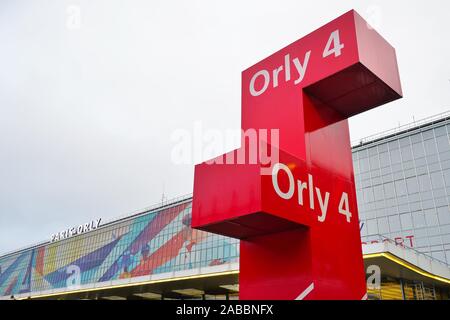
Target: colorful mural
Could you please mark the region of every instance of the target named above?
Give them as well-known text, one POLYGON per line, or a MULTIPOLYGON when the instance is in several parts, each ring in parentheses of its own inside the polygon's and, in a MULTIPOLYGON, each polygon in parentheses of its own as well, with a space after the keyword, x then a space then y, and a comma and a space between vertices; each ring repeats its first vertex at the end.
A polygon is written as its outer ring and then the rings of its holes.
POLYGON ((104 226, 92 232, 59 242, 52 243, 15 254, 0 258, 0 296, 10 296, 16 294, 26 293, 113 280, 216 265, 237 261, 239 253, 238 241, 228 238, 196 230, 190 228, 191 212, 191 201, 162 210, 138 216, 132 219, 104 226))

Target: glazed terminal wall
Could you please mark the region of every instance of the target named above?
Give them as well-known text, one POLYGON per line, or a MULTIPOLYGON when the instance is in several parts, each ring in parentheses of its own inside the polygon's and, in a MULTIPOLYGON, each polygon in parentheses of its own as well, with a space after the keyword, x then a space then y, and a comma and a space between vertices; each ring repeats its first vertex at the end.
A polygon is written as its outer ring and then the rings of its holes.
POLYGON ((417 250, 445 263, 450 264, 450 213, 449 209, 450 193, 450 112, 420 125, 416 125, 392 135, 389 135, 353 148, 353 159, 362 241, 369 243, 373 241, 380 241, 381 235, 412 247, 417 250))
POLYGON ((0 296, 10 296, 16 294, 42 291, 66 287, 70 284, 75 268, 81 277, 81 285, 147 275, 218 265, 238 261, 239 251, 239 244, 237 240, 196 230, 190 228, 191 201, 187 200, 181 203, 159 210, 148 212, 126 220, 108 224, 94 231, 67 239, 27 250, 0 258, 0 296))

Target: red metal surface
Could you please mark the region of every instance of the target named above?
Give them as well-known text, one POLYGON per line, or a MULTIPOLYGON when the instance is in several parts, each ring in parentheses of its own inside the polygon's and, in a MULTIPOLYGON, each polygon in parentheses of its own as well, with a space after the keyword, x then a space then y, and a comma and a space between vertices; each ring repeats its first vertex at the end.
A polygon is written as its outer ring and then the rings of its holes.
POLYGON ((280 152, 277 163, 230 164, 228 160, 242 151, 251 152, 249 145, 221 157, 225 164, 200 164, 195 167, 192 227, 241 239, 240 266, 240 299, 361 299, 366 293, 348 125, 347 118, 401 97, 402 93, 394 49, 353 10, 340 17, 244 71, 242 75, 242 129, 279 129, 279 145, 272 149, 280 152), (272 175, 261 174, 261 168, 269 168, 272 175), (351 213, 351 217, 344 214, 346 209, 351 213), (272 170, 282 168, 278 173, 272 170))

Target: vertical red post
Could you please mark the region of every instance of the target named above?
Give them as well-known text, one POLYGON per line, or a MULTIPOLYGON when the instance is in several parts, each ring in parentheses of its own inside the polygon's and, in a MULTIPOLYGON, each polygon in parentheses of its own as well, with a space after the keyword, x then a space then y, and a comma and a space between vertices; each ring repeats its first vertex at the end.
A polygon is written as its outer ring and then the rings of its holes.
POLYGON ((284 48, 246 70, 242 73, 242 130, 255 132, 259 143, 250 145, 243 143, 242 148, 195 167, 192 227, 240 239, 240 299, 362 299, 366 292, 348 125, 349 117, 400 98, 402 94, 397 65, 395 50, 354 11, 350 11, 301 39, 284 48), (269 133, 277 130, 279 141, 273 140, 269 133), (271 151, 270 157, 264 158, 265 148, 271 151), (257 162, 250 155, 256 147, 257 162))

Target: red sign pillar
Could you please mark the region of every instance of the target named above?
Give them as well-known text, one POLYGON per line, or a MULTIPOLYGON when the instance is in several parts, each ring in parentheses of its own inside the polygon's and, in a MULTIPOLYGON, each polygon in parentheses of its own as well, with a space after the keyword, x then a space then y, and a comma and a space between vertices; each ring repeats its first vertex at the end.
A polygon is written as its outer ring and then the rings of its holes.
POLYGON ((242 115, 243 143, 241 148, 195 167, 192 227, 240 239, 240 299, 362 299, 366 292, 350 142, 347 118, 370 109, 400 98, 402 94, 397 65, 395 50, 354 11, 351 11, 279 51, 246 70, 242 73, 242 115), (249 137, 257 138, 258 144, 247 143, 249 137))

